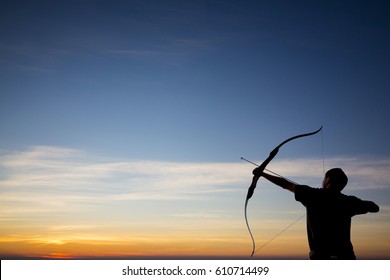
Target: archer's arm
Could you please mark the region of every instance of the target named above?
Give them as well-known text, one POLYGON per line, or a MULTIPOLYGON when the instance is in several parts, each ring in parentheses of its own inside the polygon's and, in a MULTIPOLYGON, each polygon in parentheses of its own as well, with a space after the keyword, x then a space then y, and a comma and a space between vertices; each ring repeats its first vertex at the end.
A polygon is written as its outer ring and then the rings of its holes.
POLYGON ((268 180, 269 181, 279 186, 292 192, 295 192, 295 186, 297 185, 283 178, 271 175, 264 172, 261 172, 259 175, 259 171, 257 167, 256 169, 253 170, 253 174, 256 176, 261 176, 268 180))
POLYGON ((371 201, 365 201, 368 213, 369 212, 374 213, 379 212, 379 206, 375 203, 371 201))

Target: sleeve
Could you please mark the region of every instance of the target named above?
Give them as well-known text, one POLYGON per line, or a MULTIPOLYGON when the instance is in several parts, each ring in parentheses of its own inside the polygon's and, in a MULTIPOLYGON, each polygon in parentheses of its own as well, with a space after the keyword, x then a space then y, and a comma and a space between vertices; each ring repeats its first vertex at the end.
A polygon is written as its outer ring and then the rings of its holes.
POLYGON ((306 206, 313 196, 315 192, 315 189, 305 185, 297 185, 295 188, 295 193, 294 191, 295 196, 295 200, 300 202, 304 205, 306 206))
POLYGON ((349 196, 349 201, 351 212, 351 216, 356 215, 365 214, 369 212, 370 208, 370 203, 367 201, 362 200, 354 196, 349 196))

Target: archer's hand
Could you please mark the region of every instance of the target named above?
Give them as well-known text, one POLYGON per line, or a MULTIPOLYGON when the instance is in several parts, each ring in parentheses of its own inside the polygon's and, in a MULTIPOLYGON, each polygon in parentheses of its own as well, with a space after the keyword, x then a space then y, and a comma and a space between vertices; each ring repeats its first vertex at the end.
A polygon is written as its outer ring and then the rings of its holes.
POLYGON ((256 168, 252 171, 252 174, 257 177, 261 177, 263 175, 263 171, 258 167, 256 168))

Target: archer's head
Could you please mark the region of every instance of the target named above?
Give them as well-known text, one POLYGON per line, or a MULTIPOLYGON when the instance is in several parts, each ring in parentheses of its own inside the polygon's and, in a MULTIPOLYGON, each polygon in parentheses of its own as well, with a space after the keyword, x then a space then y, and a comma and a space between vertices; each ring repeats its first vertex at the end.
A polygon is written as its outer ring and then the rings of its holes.
POLYGON ((347 184, 348 180, 348 178, 341 168, 335 168, 328 170, 325 174, 325 176, 323 182, 323 189, 326 189, 333 190, 341 192, 347 184))

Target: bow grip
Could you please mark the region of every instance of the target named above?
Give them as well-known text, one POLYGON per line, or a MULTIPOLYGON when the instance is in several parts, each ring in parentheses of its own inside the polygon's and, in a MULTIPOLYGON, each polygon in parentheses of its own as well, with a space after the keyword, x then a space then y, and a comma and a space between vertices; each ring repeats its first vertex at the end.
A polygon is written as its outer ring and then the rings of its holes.
POLYGON ((248 191, 246 199, 248 200, 253 196, 254 192, 254 191, 256 187, 257 182, 260 177, 255 175, 256 176, 253 176, 252 182, 249 188, 248 187, 248 191))

